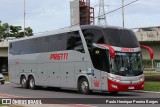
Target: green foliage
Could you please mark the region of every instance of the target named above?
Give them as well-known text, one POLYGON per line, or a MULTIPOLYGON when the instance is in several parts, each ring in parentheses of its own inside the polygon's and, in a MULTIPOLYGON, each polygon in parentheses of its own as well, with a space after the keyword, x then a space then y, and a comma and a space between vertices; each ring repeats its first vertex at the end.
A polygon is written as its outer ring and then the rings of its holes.
POLYGON ((5 23, 1 24, 0 22, 0 39, 3 40, 1 39, 6 39, 7 37, 11 37, 20 38, 26 36, 32 36, 33 34, 33 30, 29 27, 25 28, 25 34, 24 32, 24 31, 23 31, 21 26, 16 26, 10 25, 7 23, 5 23))
POLYGON ((150 72, 152 71, 150 71, 144 72, 144 75, 147 76, 160 75, 160 72, 152 72, 154 71, 150 72))
POLYGON ((155 91, 160 92, 160 82, 145 82, 144 89, 146 91, 155 91))
POLYGON ((145 76, 145 81, 153 81, 160 82, 160 75, 152 75, 148 76, 145 76))

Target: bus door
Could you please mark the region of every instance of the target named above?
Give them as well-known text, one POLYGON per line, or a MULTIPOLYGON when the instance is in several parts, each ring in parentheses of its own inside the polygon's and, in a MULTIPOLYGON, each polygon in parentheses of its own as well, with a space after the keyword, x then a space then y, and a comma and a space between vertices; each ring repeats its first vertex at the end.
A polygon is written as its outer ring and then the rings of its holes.
POLYGON ((109 71, 109 55, 108 50, 99 48, 94 48, 92 52, 89 53, 92 53, 91 57, 93 64, 94 68, 95 68, 93 77, 92 78, 92 85, 93 89, 100 90, 106 90, 108 85, 107 84, 107 75, 109 71))
POLYGON ((108 72, 110 72, 110 68, 108 67, 110 67, 109 58, 110 60, 109 55, 109 51, 104 49, 103 48, 102 53, 103 53, 101 57, 102 58, 101 61, 101 69, 102 67, 101 72, 101 82, 102 86, 101 84, 101 90, 106 91, 107 91, 108 87, 108 80, 107 75, 108 77, 108 72))
POLYGON ((97 48, 95 48, 91 50, 90 49, 90 53, 93 65, 95 69, 94 68, 94 72, 92 78, 92 86, 93 90, 101 90, 101 73, 102 67, 103 53, 102 54, 103 50, 104 49, 97 48))
POLYGON ((101 71, 101 90, 103 91, 107 91, 108 87, 108 83, 107 78, 108 73, 105 71, 101 71))

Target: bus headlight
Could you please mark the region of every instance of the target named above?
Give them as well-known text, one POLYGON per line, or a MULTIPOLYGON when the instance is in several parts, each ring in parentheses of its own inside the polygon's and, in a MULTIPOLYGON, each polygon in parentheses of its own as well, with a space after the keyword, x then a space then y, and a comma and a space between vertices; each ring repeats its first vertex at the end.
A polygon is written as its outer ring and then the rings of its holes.
POLYGON ((144 81, 144 75, 140 76, 139 78, 141 82, 144 81))
POLYGON ((144 78, 141 78, 140 80, 141 82, 144 81, 144 78))
POLYGON ((118 86, 114 84, 111 84, 112 87, 116 89, 118 89, 118 86))

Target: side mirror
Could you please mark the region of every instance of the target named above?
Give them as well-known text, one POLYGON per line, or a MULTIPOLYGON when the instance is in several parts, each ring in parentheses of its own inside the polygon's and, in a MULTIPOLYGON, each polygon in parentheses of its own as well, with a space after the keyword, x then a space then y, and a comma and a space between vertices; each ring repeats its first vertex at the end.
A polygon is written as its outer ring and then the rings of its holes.
POLYGON ((99 47, 105 48, 109 50, 110 54, 110 56, 113 60, 115 57, 115 52, 114 47, 113 49, 110 45, 104 44, 93 44, 94 46, 99 47))
POLYGON ((154 57, 154 52, 153 51, 150 47, 142 45, 140 47, 149 51, 150 55, 150 59, 153 59, 154 57))

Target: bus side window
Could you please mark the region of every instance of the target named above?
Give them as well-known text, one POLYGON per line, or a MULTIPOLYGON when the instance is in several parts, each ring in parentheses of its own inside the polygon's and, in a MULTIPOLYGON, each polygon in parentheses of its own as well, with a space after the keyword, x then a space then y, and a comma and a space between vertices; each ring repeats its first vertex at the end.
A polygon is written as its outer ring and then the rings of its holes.
POLYGON ((74 32, 70 32, 68 33, 67 44, 67 50, 74 50, 84 53, 84 49, 81 38, 79 32, 80 31, 76 31, 74 32))
POLYGON ((9 46, 9 53, 13 55, 14 55, 14 51, 13 46, 14 43, 10 43, 9 46))
POLYGON ((10 43, 9 46, 10 49, 12 49, 12 43, 10 43))

